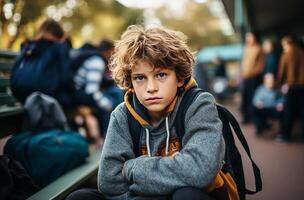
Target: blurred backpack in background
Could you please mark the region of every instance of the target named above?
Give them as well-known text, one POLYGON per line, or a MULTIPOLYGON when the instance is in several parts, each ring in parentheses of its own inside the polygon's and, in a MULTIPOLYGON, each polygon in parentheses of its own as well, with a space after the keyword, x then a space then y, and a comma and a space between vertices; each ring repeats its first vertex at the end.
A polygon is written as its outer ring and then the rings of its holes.
POLYGON ((58 129, 67 130, 68 126, 66 117, 62 109, 57 100, 51 97, 40 92, 35 92, 28 96, 25 102, 24 106, 25 110, 25 114, 23 122, 23 131, 40 131, 54 129, 58 129))
POLYGON ((58 129, 52 129, 52 130, 40 132, 25 132, 17 134, 8 140, 4 148, 4 153, 10 155, 12 158, 21 162, 30 175, 40 187, 43 187, 70 170, 79 165, 85 162, 86 157, 89 155, 87 141, 77 132, 65 131, 58 129))
POLYGON ((27 99, 25 108, 26 112, 24 121, 27 122, 23 133, 16 134, 8 140, 4 148, 4 153, 9 155, 14 159, 20 161, 30 175, 40 187, 43 187, 73 168, 83 163, 89 154, 88 144, 84 137, 77 132, 67 131, 65 115, 57 101, 53 98, 36 91, 27 99))

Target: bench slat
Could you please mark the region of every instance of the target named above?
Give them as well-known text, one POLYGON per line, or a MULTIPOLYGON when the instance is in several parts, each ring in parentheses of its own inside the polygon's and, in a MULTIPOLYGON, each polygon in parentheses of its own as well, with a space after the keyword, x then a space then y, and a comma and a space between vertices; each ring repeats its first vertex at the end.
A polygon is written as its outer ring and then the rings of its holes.
POLYGON ((98 169, 101 152, 102 148, 100 148, 94 152, 87 160, 87 162, 80 166, 68 172, 60 177, 59 178, 42 189, 29 198, 27 199, 30 200, 42 200, 40 199, 51 200, 56 199, 56 200, 65 198, 68 194, 74 190, 79 186, 90 178, 96 175, 98 169))
POLYGON ((14 61, 10 61, 6 62, 4 61, 0 61, 0 71, 3 72, 10 72, 14 64, 14 61))
POLYGON ((1 77, 0 78, 0 87, 8 87, 10 84, 10 79, 9 78, 1 77))
POLYGON ((18 52, 11 51, 3 49, 0 49, 0 57, 3 58, 11 59, 15 59, 18 54, 18 52))
POLYGON ((14 105, 16 101, 16 99, 12 96, 5 93, 0 93, 0 106, 5 105, 7 105, 14 106, 14 105))
POLYGON ((13 115, 20 114, 24 112, 24 108, 22 106, 18 105, 16 106, 6 106, 0 107, 0 117, 4 117, 13 115))

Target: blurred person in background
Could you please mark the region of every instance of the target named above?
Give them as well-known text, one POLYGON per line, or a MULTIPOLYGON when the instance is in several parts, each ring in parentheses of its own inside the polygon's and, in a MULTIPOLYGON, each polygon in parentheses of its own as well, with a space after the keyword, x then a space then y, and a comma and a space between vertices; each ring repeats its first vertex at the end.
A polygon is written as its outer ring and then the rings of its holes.
POLYGON ((194 66, 193 72, 193 76, 198 86, 199 87, 206 91, 210 91, 209 84, 208 80, 209 81, 207 72, 205 64, 201 62, 197 61, 197 62, 194 66))
POLYGON ((303 106, 304 98, 304 53, 303 49, 299 47, 295 40, 290 36, 286 36, 282 38, 281 43, 283 50, 280 60, 278 75, 278 83, 281 85, 282 91, 286 96, 286 101, 284 107, 284 122, 282 131, 278 138, 279 141, 289 141, 291 138, 291 134, 295 118, 299 114, 301 122, 302 140, 304 139, 304 104, 303 106))
POLYGON ((218 56, 213 59, 214 69, 214 77, 212 81, 212 91, 218 100, 221 101, 225 98, 225 94, 228 87, 228 80, 226 70, 226 66, 224 60, 223 60, 218 56))
POLYGON ((214 66, 215 70, 215 77, 218 77, 227 78, 226 67, 224 60, 217 56, 217 58, 216 56, 213 60, 213 64, 216 66, 214 66))
POLYGON ((72 50, 70 52, 72 71, 76 71, 73 77, 73 83, 76 91, 74 95, 74 104, 79 105, 77 112, 81 115, 89 129, 89 133, 88 137, 94 139, 99 139, 99 135, 105 136, 109 122, 110 114, 119 103, 123 101, 123 92, 115 84, 111 76, 110 70, 108 68, 108 62, 112 54, 114 47, 114 42, 108 39, 103 39, 97 47, 89 43, 85 43, 81 48, 72 50), (99 127, 99 132, 96 128, 99 127), (96 124, 96 117, 98 122, 96 124))
POLYGON ((255 125, 257 136, 261 135, 264 130, 267 129, 271 128, 271 125, 266 121, 270 118, 271 119, 279 119, 280 121, 280 126, 282 123, 282 116, 284 105, 283 106, 284 101, 284 97, 280 94, 280 92, 275 89, 274 90, 275 80, 274 76, 272 73, 268 73, 264 75, 264 80, 262 85, 258 87, 256 91, 255 92, 253 99, 253 108, 254 106, 253 115, 253 121, 255 125))
POLYGON ((248 32, 246 35, 246 39, 245 43, 244 52, 242 63, 242 77, 243 81, 242 86, 242 100, 241 111, 243 119, 242 123, 247 123, 251 121, 253 108, 252 105, 252 99, 256 88, 261 82, 262 75, 265 62, 264 56, 261 45, 258 41, 254 33, 248 32))
POLYGON ((62 94, 65 93, 63 89, 66 82, 65 76, 68 72, 69 59, 68 54, 70 47, 64 41, 66 36, 61 24, 53 19, 49 18, 44 20, 38 29, 36 36, 33 40, 28 39, 21 44, 21 49, 12 70, 10 79, 11 83, 11 88, 14 95, 21 103, 24 103, 27 97, 32 93, 38 91, 57 99, 62 106, 64 106, 64 99, 62 94))
POLYGON ((278 68, 278 64, 279 58, 274 48, 274 44, 272 40, 268 39, 267 39, 263 41, 263 46, 262 44, 263 51, 265 55, 265 59, 264 74, 270 73, 274 74, 274 77, 278 76, 277 75, 278 68))

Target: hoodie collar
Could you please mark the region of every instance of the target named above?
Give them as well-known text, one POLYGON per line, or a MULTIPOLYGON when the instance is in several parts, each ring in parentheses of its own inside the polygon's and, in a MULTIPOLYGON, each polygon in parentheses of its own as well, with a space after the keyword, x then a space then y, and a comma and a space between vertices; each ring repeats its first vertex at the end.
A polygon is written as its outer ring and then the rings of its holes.
MULTIPOLYGON (((145 107, 140 103, 135 94, 133 89, 131 89, 127 91, 124 97, 124 101, 127 108, 132 115, 141 125, 145 127, 149 125, 149 118, 145 107)), ((178 97, 176 96, 169 106, 167 108, 166 112, 167 114, 173 111, 177 102, 178 97)), ((186 91, 195 86, 196 86, 196 83, 194 79, 190 79, 186 84, 185 87, 185 91, 186 91)))

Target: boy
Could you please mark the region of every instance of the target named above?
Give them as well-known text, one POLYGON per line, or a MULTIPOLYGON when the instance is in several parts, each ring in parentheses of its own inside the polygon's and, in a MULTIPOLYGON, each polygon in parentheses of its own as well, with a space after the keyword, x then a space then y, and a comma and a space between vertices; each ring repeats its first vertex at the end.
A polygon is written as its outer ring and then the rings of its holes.
POLYGON ((263 130, 269 127, 268 126, 267 122, 267 118, 278 118, 282 121, 283 103, 283 98, 278 91, 274 89, 274 82, 275 84, 274 76, 272 73, 268 73, 264 75, 264 80, 263 85, 259 86, 256 91, 253 98, 253 105, 254 109, 253 114, 253 121, 255 125, 256 129, 256 133, 257 135, 261 135, 263 130))
POLYGON ((221 168, 224 157, 225 146, 222 134, 222 125, 218 115, 213 97, 208 93, 201 93, 187 110, 185 118, 185 134, 181 142, 177 137, 176 130, 173 124, 177 111, 185 90, 195 86, 195 82, 191 79, 192 67, 194 59, 181 34, 181 33, 161 28, 150 28, 145 30, 137 26, 130 26, 122 36, 121 40, 116 44, 111 67, 115 81, 128 92, 125 95, 125 102, 121 104, 112 112, 110 122, 101 157, 98 176, 98 188, 99 192, 91 190, 81 190, 74 193, 67 198, 72 199, 97 199, 103 197, 110 199, 210 199, 205 189, 213 181, 217 173, 221 168), (131 113, 142 126, 139 148, 141 156, 136 157, 133 149, 134 145, 132 141, 127 112, 131 113))

